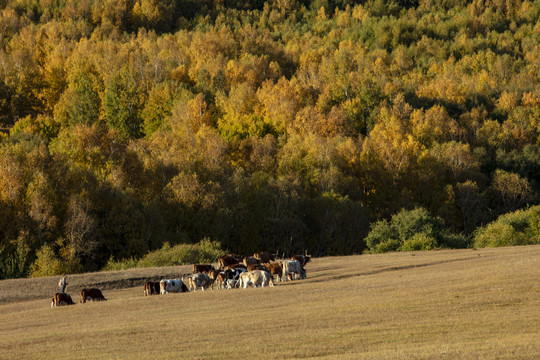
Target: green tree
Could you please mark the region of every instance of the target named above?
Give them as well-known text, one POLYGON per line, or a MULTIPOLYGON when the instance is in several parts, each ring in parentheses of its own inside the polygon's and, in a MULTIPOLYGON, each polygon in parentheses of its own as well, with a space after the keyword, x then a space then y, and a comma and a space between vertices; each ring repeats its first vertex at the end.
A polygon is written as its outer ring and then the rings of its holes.
POLYGON ((106 85, 102 98, 103 117, 110 128, 118 131, 120 135, 126 138, 137 138, 141 136, 142 120, 140 116, 140 111, 142 107, 142 100, 140 94, 140 90, 132 74, 124 67, 120 73, 110 78, 106 85))
POLYGON ((77 76, 62 95, 54 108, 54 115, 57 120, 65 126, 78 124, 89 125, 96 123, 99 119, 100 101, 98 94, 91 81, 86 74, 82 73, 77 76))

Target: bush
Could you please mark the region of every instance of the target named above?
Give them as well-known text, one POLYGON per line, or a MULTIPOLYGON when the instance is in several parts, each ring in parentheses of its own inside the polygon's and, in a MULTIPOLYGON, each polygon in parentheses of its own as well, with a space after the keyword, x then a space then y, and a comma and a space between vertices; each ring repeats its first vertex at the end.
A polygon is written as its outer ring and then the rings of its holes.
POLYGON ((423 233, 416 233, 409 239, 405 240, 403 244, 399 249, 401 251, 417 251, 432 250, 438 248, 436 239, 423 233))
POLYGON ((497 220, 484 227, 480 228, 475 232, 474 239, 474 246, 478 248, 489 247, 495 247, 523 245, 540 244, 540 206, 535 206, 525 210, 521 210, 500 216, 497 220))
POLYGON ((113 257, 111 257, 105 266, 102 270, 105 271, 119 271, 137 267, 138 260, 132 258, 115 261, 113 257))
POLYGON ((165 242, 161 249, 153 251, 149 253, 139 260, 129 259, 119 261, 115 261, 111 258, 103 270, 123 270, 136 267, 151 267, 172 266, 199 263, 207 263, 216 262, 219 257, 226 254, 221 248, 220 243, 205 238, 196 244, 181 244, 171 247, 169 243, 165 242))
POLYGON ((377 253, 383 253, 392 251, 396 251, 400 248, 401 244, 402 243, 398 240, 394 239, 388 239, 388 240, 380 242, 374 249, 372 252, 377 253))
POLYGON ((365 239, 366 245, 368 249, 372 252, 380 253, 390 251, 395 251, 400 245, 399 241, 394 239, 396 239, 398 235, 393 226, 391 226, 389 222, 385 220, 381 220, 371 225, 371 230, 365 239), (397 248, 395 246, 397 241, 397 248))
POLYGON ((443 247, 452 248, 464 248, 468 246, 468 241, 463 235, 450 233, 446 228, 442 219, 430 215, 427 210, 421 208, 417 208, 413 210, 402 210, 398 213, 392 216, 390 221, 385 220, 379 221, 372 225, 371 230, 365 239, 367 246, 372 253, 381 253, 391 251, 404 251, 427 250, 435 249, 443 247))

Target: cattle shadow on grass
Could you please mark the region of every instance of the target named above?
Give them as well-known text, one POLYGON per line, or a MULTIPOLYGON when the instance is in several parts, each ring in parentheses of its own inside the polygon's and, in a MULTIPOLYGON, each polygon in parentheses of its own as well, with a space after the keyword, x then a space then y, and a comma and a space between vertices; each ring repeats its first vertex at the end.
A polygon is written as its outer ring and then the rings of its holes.
POLYGON ((456 262, 471 260, 478 257, 467 257, 465 258, 436 261, 427 263, 419 264, 415 264, 399 266, 394 266, 386 267, 379 269, 369 271, 357 273, 336 275, 332 276, 325 276, 322 278, 315 278, 309 279, 309 283, 314 283, 325 282, 335 280, 341 280, 350 278, 355 277, 375 275, 383 273, 390 272, 420 268, 438 265, 456 262))

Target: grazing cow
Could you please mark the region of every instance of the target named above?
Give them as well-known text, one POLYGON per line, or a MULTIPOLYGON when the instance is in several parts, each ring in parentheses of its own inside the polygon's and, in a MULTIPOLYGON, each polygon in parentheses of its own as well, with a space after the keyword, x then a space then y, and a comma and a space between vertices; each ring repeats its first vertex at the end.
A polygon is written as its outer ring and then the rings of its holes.
POLYGON ((241 274, 245 273, 246 269, 241 268, 237 268, 235 269, 229 269, 225 271, 225 281, 228 289, 230 289, 236 286, 241 274))
POLYGON ((242 287, 246 288, 248 286, 250 282, 249 273, 247 272, 242 272, 244 273, 240 273, 239 276, 237 283, 237 287, 241 288, 242 287))
POLYGON ((213 265, 209 264, 194 264, 193 267, 193 274, 199 273, 203 273, 207 274, 214 269, 213 265))
POLYGON ((267 269, 265 265, 261 264, 252 264, 247 267, 247 271, 260 270, 267 271, 267 269))
POLYGON ((163 295, 169 293, 177 293, 188 292, 188 287, 184 284, 183 279, 165 279, 160 281, 160 294, 163 295))
POLYGON ((197 273, 189 277, 189 285, 190 291, 196 291, 198 287, 199 289, 200 287, 204 291, 209 287, 213 288, 213 282, 211 278, 206 274, 201 273, 197 273))
POLYGON ((287 281, 289 274, 295 274, 292 278, 293 281, 296 277, 296 273, 302 279, 306 279, 306 273, 305 269, 301 266, 300 262, 296 260, 287 260, 282 263, 283 270, 282 277, 282 281, 287 281))
POLYGON ((217 283, 217 289, 225 288, 224 287, 225 272, 224 270, 214 269, 208 274, 213 283, 217 283))
POLYGON ((222 273, 222 270, 216 269, 215 268, 211 270, 207 273, 212 280, 215 281, 217 277, 217 276, 221 271, 222 273))
POLYGON ((270 261, 275 261, 275 254, 270 253, 266 251, 261 251, 263 252, 258 252, 253 255, 256 259, 257 259, 262 263, 270 263, 270 261))
POLYGON ((225 271, 220 271, 222 272, 219 272, 216 278, 215 280, 214 278, 214 283, 218 284, 217 285, 217 289, 225 289, 226 284, 225 271))
POLYGON ((86 288, 81 290, 80 295, 80 303, 84 303, 88 300, 89 301, 96 301, 107 300, 99 289, 92 288, 88 289, 87 290, 86 288))
POLYGON ((295 260, 299 261, 302 267, 304 267, 307 263, 311 261, 311 256, 305 255, 294 255, 291 259, 291 260, 295 260))
POLYGON ((69 293, 56 293, 53 297, 51 303, 51 307, 54 307, 66 305, 73 305, 74 303, 69 293))
POLYGON ((247 266, 255 264, 259 264, 260 262, 257 258, 253 257, 246 257, 243 259, 243 263, 247 268, 247 266))
POLYGON ((282 276, 283 272, 283 268, 281 263, 273 263, 265 265, 268 272, 273 275, 277 275, 277 281, 279 281, 282 276))
POLYGON ((233 254, 229 254, 218 258, 218 265, 219 269, 223 270, 228 266, 240 263, 242 261, 242 257, 233 254))
POLYGON ((158 294, 160 293, 160 282, 153 282, 149 281, 144 284, 144 294, 145 296, 149 295, 158 294))
POLYGON ((255 270, 250 272, 246 272, 241 278, 244 289, 249 285, 252 285, 256 287, 260 286, 263 287, 270 285, 270 286, 274 286, 273 277, 269 272, 260 270, 255 270))
POLYGON ((247 270, 247 267, 243 264, 235 264, 227 266, 227 269, 232 269, 241 268, 247 270))

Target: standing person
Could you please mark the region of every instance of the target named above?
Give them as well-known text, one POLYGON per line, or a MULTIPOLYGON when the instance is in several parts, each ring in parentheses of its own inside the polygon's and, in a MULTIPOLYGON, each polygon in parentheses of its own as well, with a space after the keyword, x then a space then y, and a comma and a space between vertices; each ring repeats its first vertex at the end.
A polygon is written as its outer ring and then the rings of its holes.
POLYGON ((61 290, 60 291, 61 293, 65 293, 65 290, 68 284, 66 275, 63 275, 63 276, 60 280, 58 284, 61 290))

